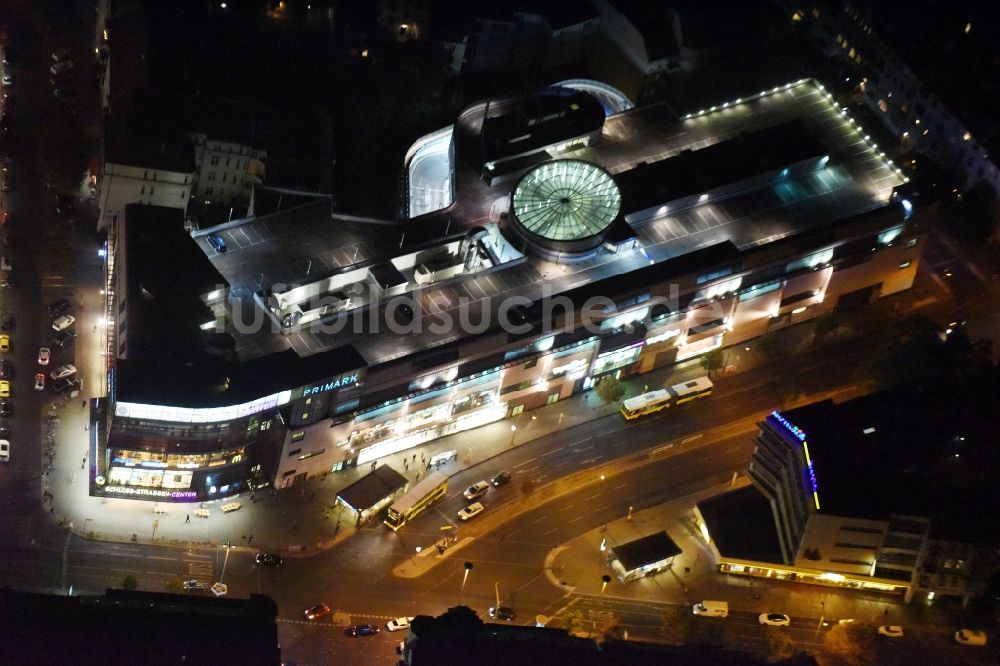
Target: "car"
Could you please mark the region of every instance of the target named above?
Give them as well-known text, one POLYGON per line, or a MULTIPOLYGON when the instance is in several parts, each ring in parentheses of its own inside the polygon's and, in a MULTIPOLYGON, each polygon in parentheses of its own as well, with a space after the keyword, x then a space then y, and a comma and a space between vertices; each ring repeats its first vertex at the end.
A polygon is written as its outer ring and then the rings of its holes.
POLYGON ((67 364, 59 367, 52 371, 50 375, 53 380, 57 380, 72 376, 76 374, 77 370, 73 364, 67 364))
POLYGON ((0 321, 0 330, 9 331, 13 331, 16 327, 16 318, 10 315, 5 315, 0 321))
POLYGON ((8 423, 0 423, 0 439, 9 439, 11 435, 11 429, 8 423))
POLYGON ((879 635, 891 638, 902 638, 904 634, 903 627, 896 625, 884 625, 878 627, 877 632, 879 635))
POLYGON ((207 591, 208 587, 203 583, 197 580, 192 579, 183 582, 183 589, 186 591, 207 591))
POLYGON ((490 489, 490 485, 486 480, 480 481, 474 484, 465 490, 463 494, 467 500, 473 500, 483 496, 490 489))
POLYGON ((54 320, 51 328, 57 332, 60 332, 72 326, 75 322, 75 318, 71 315, 63 315, 54 320))
POLYGON ((986 632, 979 630, 975 630, 963 628, 954 634, 954 640, 959 644, 971 646, 985 646, 987 643, 987 636, 986 632))
POLYGON ((11 391, 10 382, 5 380, 0 380, 0 398, 9 398, 11 395, 11 391))
POLYGON ((51 58, 53 62, 58 62, 66 60, 71 57, 71 50, 68 48, 61 48, 56 50, 51 54, 51 58))
POLYGON ((271 553, 257 553, 255 560, 257 565, 264 566, 281 566, 285 562, 282 555, 271 553))
POLYGON ((516 615, 512 609, 508 607, 500 606, 498 607, 490 607, 488 610, 488 614, 490 618, 499 620, 510 621, 515 620, 516 615))
POLYGON ((54 75, 58 75, 71 70, 75 67, 75 63, 71 60, 67 59, 55 63, 49 68, 49 72, 54 75))
POLYGON ((0 416, 6 417, 10 417, 14 416, 14 406, 12 401, 8 400, 0 400, 0 416))
POLYGON ((360 624, 347 627, 344 632, 347 636, 367 636, 379 633, 379 629, 377 626, 370 624, 360 624))
POLYGON ((53 390, 59 393, 65 393, 80 389, 82 384, 80 379, 74 376, 72 377, 68 377, 53 383, 53 390))
POLYGON ((207 238, 212 247, 216 250, 217 253, 225 253, 227 250, 226 245, 224 239, 220 236, 212 234, 207 236, 207 238))
POLYGON ((759 624, 769 626, 779 626, 786 627, 790 625, 790 618, 786 615, 778 613, 764 613, 759 615, 758 620, 759 624))
POLYGON ((59 333, 53 338, 52 343, 55 346, 60 348, 64 347, 66 343, 76 338, 76 333, 74 329, 68 329, 59 333))
POLYGON ((466 521, 476 516, 485 509, 484 505, 480 502, 476 502, 466 507, 458 512, 458 516, 461 520, 466 521))
POLYGON ((0 335, 0 352, 9 352, 11 347, 10 344, 10 337, 7 335, 0 335))
POLYGON ((386 629, 391 632, 399 631, 408 629, 413 618, 414 617, 400 617, 389 621, 386 625, 386 629))
POLYGON ((15 371, 13 363, 8 359, 0 359, 0 379, 13 379, 15 371))
POLYGON ((14 83, 13 78, 11 74, 5 72, 2 76, 2 85, 5 87, 12 87, 14 83))
POLYGON ((10 446, 10 442, 5 439, 0 439, 0 461, 5 462, 9 462, 10 446))
POLYGON ((71 307, 69 300, 64 298, 49 304, 46 308, 47 316, 51 319, 56 318, 66 313, 71 307))
POLYGON ((305 610, 304 613, 305 617, 309 620, 315 620, 330 613, 330 609, 328 605, 321 603, 313 606, 305 610))
POLYGON ((40 347, 37 360, 39 365, 45 366, 49 364, 51 355, 50 349, 47 347, 40 347))
POLYGON ((7 271, 12 271, 13 269, 10 259, 6 256, 0 256, 0 270, 7 271))
POLYGON ((504 470, 498 473, 491 478, 490 482, 494 487, 498 487, 507 483, 511 480, 512 476, 509 471, 504 470))
POLYGON ((45 377, 44 373, 37 373, 35 376, 34 389, 37 391, 43 391, 45 387, 45 377))

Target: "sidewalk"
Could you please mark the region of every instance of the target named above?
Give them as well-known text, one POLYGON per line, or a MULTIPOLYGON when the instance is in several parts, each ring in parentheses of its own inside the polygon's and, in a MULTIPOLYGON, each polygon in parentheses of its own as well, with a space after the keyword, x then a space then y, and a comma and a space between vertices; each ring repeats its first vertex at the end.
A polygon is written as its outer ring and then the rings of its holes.
MULTIPOLYGON (((209 518, 196 517, 197 503, 156 505, 152 502, 93 498, 89 496, 87 478, 96 442, 86 442, 92 433, 88 422, 90 410, 73 401, 57 409, 62 421, 56 436, 57 453, 52 474, 46 480, 46 489, 55 496, 43 505, 53 519, 87 538, 127 543, 132 542, 187 548, 212 547, 226 543, 305 557, 329 548, 354 533, 354 526, 342 518, 334 505, 337 492, 371 471, 366 465, 309 479, 281 492, 266 490, 205 504, 211 513, 209 518), (223 515, 217 505, 239 500, 242 509, 223 515), (87 453, 86 469, 81 469, 82 454, 87 453)), ((617 404, 605 404, 593 390, 509 419, 435 440, 424 446, 381 458, 378 465, 390 465, 413 482, 423 467, 416 462, 443 450, 459 450, 459 459, 442 466, 441 471, 450 477, 532 440, 617 412, 617 404)), ((705 374, 697 358, 624 380, 631 395, 705 374)), ((726 376, 718 382, 748 382, 769 371, 764 360, 753 348, 755 341, 726 349, 726 376)), ((781 329, 775 334, 789 354, 823 354, 823 349, 810 349, 813 327, 809 322, 781 329)), ((873 308, 845 317, 845 329, 871 319, 885 318, 884 308, 873 308)), ((916 290, 895 301, 911 304, 922 292, 916 290)), ((430 564, 436 552, 420 558, 430 564)))

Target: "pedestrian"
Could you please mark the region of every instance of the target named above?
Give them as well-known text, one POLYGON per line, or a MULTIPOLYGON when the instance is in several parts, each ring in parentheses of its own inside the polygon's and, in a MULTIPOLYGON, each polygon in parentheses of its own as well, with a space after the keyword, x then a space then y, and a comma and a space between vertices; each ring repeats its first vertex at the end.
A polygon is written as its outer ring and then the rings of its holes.
POLYGON ((375 470, 376 468, 377 461, 373 461, 371 465, 371 470, 375 470))
POLYGON ((412 459, 415 463, 416 458, 416 454, 414 453, 412 457, 412 459))
POLYGON ((191 515, 187 514, 185 523, 190 523, 190 516, 191 515))
POLYGON ((86 407, 86 400, 82 400, 82 402, 81 407, 84 408, 86 407))
POLYGON ((252 543, 253 536, 252 534, 248 536, 247 545, 250 545, 251 541, 252 543))
POLYGON ((247 537, 244 533, 242 536, 241 534, 241 541, 246 541, 247 537))
POLYGON ((50 516, 53 512, 54 514, 54 506, 51 506, 50 509, 50 516))
POLYGON ((423 463, 425 461, 425 457, 423 452, 421 452, 421 462, 423 463))
POLYGON ((408 470, 408 467, 409 461, 405 460, 404 461, 404 471, 408 470))

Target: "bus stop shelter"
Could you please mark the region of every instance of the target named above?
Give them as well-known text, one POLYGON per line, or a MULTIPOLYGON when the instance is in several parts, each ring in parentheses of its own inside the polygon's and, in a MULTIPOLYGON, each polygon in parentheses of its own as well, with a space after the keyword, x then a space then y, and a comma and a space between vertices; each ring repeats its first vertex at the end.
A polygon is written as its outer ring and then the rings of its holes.
POLYGON ((391 467, 387 465, 382 465, 341 491, 337 496, 336 503, 346 508, 355 519, 355 525, 359 526, 364 522, 375 516, 404 492, 408 484, 408 480, 391 467))
POLYGON ((622 582, 629 582, 646 576, 653 575, 671 567, 673 557, 681 553, 681 550, 664 531, 661 531, 624 544, 614 546, 611 550, 611 567, 622 582))

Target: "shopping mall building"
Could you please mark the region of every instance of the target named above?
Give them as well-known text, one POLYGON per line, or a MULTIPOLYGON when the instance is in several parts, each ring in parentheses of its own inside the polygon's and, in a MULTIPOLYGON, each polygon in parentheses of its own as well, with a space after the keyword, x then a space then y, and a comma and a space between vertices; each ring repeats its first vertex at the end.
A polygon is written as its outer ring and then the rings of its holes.
POLYGON ((401 220, 382 220, 339 214, 326 196, 257 191, 252 217, 198 230, 173 210, 133 204, 109 228, 107 255, 109 401, 103 431, 106 445, 92 484, 93 494, 171 501, 221 498, 268 485, 284 488, 315 475, 363 464, 446 435, 510 417, 590 389, 602 376, 632 376, 726 347, 828 311, 856 307, 911 287, 932 208, 816 81, 802 80, 678 116, 662 105, 635 108, 596 83, 552 87, 525 98, 498 99, 473 105, 452 126, 418 140, 406 156, 401 220))

